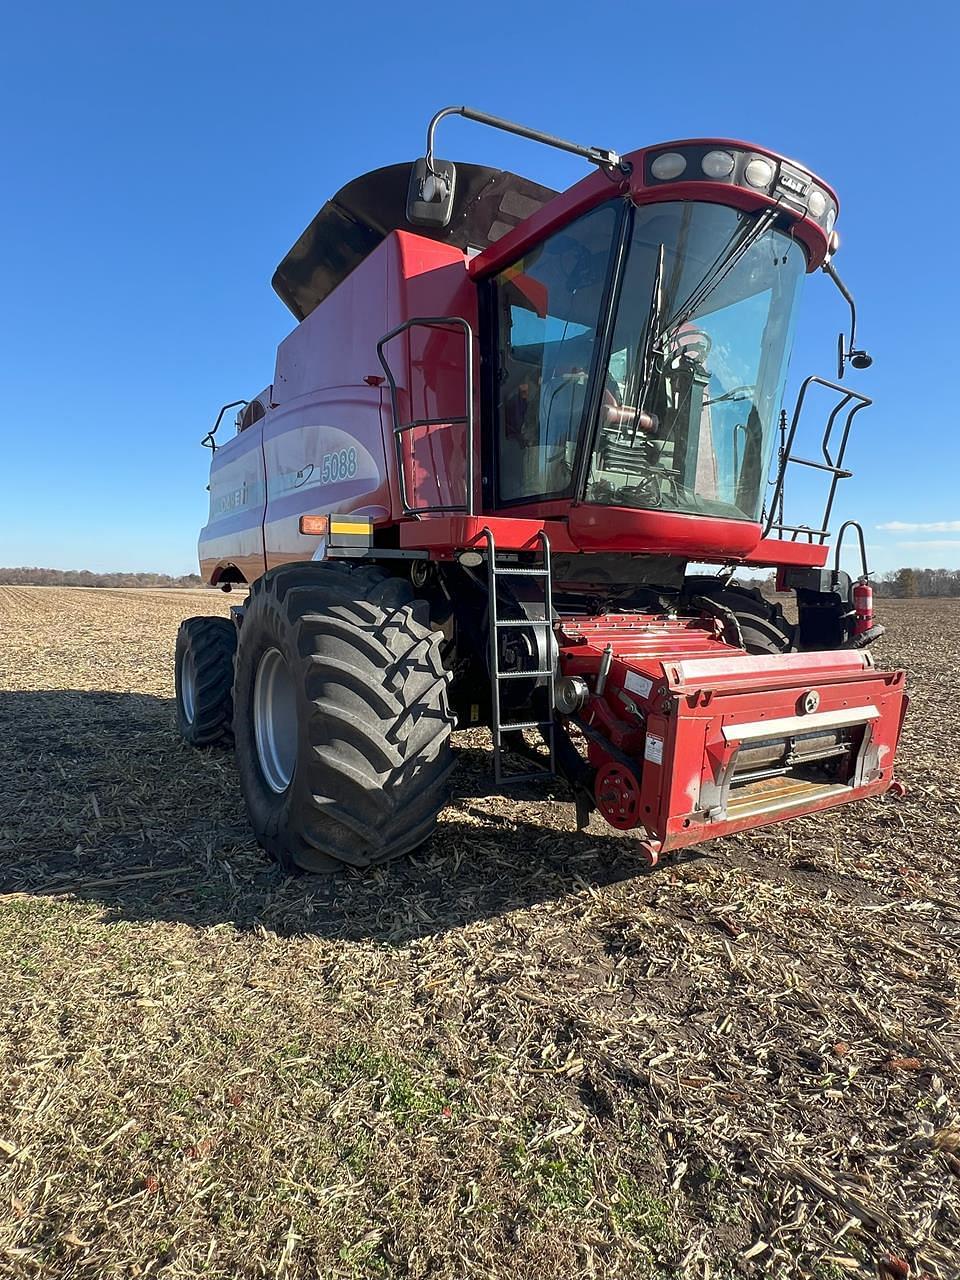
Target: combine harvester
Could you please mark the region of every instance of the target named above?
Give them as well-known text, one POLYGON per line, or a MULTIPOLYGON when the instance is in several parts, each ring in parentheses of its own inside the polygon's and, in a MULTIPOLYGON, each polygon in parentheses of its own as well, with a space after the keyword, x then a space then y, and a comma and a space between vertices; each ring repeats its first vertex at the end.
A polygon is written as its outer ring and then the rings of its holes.
POLYGON ((242 787, 256 839, 283 865, 314 871, 374 864, 415 849, 431 835, 453 765, 451 729, 489 724, 497 783, 559 773, 571 784, 581 824, 595 807, 617 829, 633 831, 647 857, 885 792, 892 785, 895 752, 907 704, 902 671, 877 671, 866 646, 876 635, 866 563, 856 584, 838 565, 845 525, 831 556, 828 530, 854 416, 871 401, 841 382, 847 364, 866 369, 871 357, 855 347, 855 305, 835 271, 837 197, 818 177, 767 149, 720 138, 674 142, 626 154, 578 145, 463 107, 450 107, 430 122, 424 159, 375 171, 350 182, 323 208, 278 267, 272 283, 299 323, 278 349, 273 383, 251 400, 225 406, 205 442, 212 448, 209 521, 200 537, 201 570, 208 583, 249 591, 231 619, 200 617, 183 622, 175 652, 179 729, 191 745, 234 743, 242 787), (507 172, 435 157, 435 126, 452 113, 582 156, 596 171, 562 194, 507 172), (807 377, 790 420, 781 409, 801 279, 822 268, 850 303, 850 336, 840 338, 838 382, 807 377), (799 464, 822 477, 826 508, 816 526, 785 524, 784 479, 799 464), (780 591, 795 591, 799 622, 732 577, 739 566, 775 567, 780 591), (797 428, 813 387, 831 402, 818 456, 796 456, 797 428), (240 406, 235 437, 222 444, 215 434, 227 410, 240 406), (719 566, 715 575, 687 572, 698 562, 719 566))

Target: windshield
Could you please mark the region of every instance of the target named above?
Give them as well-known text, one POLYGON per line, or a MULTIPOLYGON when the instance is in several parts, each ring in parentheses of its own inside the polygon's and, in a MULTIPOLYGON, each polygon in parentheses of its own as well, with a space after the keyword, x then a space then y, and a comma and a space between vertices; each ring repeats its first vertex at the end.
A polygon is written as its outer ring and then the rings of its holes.
POLYGON ((709 203, 662 203, 637 208, 602 392, 600 415, 585 497, 590 502, 755 520, 760 518, 791 346, 796 294, 807 263, 802 249, 788 234, 772 229, 771 218, 709 203))

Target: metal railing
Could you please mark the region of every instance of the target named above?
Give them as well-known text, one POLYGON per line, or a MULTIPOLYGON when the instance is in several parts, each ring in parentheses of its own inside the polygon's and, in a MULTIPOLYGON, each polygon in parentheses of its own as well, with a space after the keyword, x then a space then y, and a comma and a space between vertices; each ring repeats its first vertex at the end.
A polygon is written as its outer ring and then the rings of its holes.
POLYGON ((209 448, 215 453, 218 447, 215 437, 225 413, 230 409, 240 406, 246 407, 249 403, 246 399, 242 399, 225 404, 220 410, 213 426, 201 441, 201 445, 209 448))
POLYGON ((841 385, 811 374, 802 384, 784 444, 768 516, 762 534, 767 538, 774 530, 781 537, 788 532, 794 541, 804 535, 811 544, 817 538, 822 545, 829 535, 829 524, 839 481, 852 475, 843 465, 854 417, 861 410, 873 403, 871 398, 841 385), (820 528, 785 523, 783 519, 783 502, 786 471, 791 463, 828 473, 831 479, 820 528), (840 398, 828 417, 821 443, 822 461, 794 456, 792 451, 807 392, 813 384, 838 392, 840 398), (846 410, 838 442, 835 433, 840 415, 846 410))
POLYGON ((418 317, 407 320, 384 335, 377 343, 377 355, 386 377, 390 392, 393 430, 396 450, 399 495, 404 514, 416 516, 428 514, 464 514, 470 516, 475 515, 474 474, 474 336, 472 326, 463 317, 455 316, 418 317), (396 337, 414 327, 437 328, 459 327, 462 331, 465 343, 465 411, 462 415, 419 418, 406 422, 399 421, 398 389, 396 379, 384 353, 384 347, 396 337), (450 503, 414 507, 407 500, 402 435, 419 427, 462 425, 465 427, 465 499, 463 503, 450 503))

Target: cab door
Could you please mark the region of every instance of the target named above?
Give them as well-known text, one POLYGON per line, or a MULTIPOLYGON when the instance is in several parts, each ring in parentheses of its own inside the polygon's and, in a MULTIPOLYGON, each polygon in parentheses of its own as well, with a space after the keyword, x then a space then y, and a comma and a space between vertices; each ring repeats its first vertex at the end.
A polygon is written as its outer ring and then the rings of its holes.
POLYGON ((495 457, 486 496, 494 509, 573 498, 579 453, 583 444, 606 304, 612 252, 622 212, 619 204, 604 204, 541 243, 493 278, 489 304, 496 340, 496 380, 494 388, 495 457))

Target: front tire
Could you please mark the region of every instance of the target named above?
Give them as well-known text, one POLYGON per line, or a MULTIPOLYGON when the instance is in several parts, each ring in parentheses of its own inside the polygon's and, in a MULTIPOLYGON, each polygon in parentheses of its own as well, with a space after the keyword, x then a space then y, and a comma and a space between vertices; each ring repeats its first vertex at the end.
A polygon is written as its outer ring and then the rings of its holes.
POLYGON ((415 600, 409 583, 374 566, 335 562, 319 565, 291 565, 269 572, 253 584, 241 627, 234 694, 237 766, 250 821, 259 843, 284 867, 323 873, 345 865, 363 868, 408 853, 429 838, 446 797, 446 781, 453 767, 450 739, 453 718, 448 706, 448 676, 441 657, 442 636, 430 630, 427 602, 415 600))
POLYGON ((780 605, 766 600, 760 591, 734 583, 724 583, 715 577, 697 576, 686 580, 685 587, 689 596, 695 593, 712 600, 735 614, 740 627, 746 652, 757 655, 786 653, 794 647, 794 630, 788 622, 780 605))
POLYGON ((175 649, 175 683, 178 732, 185 741, 194 747, 229 746, 233 741, 233 719, 232 690, 237 639, 236 627, 231 619, 210 616, 188 618, 180 624, 175 649))

